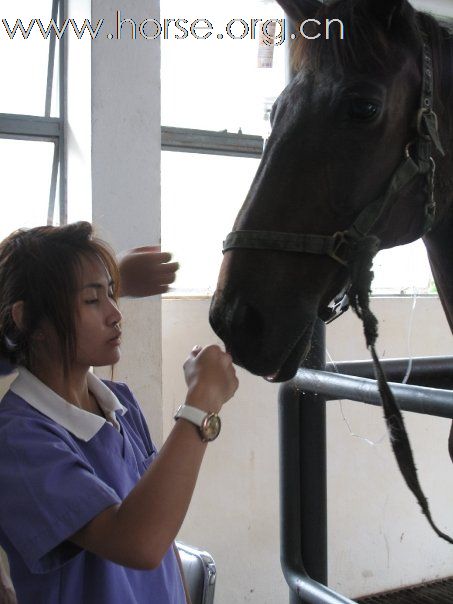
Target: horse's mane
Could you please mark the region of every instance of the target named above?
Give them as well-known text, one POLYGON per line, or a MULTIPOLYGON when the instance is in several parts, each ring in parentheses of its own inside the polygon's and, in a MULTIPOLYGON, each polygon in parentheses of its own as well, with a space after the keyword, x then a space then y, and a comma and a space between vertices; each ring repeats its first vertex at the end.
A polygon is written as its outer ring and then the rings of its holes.
POLYGON ((436 112, 444 113, 448 123, 448 138, 453 138, 453 51, 453 33, 428 14, 418 12, 406 1, 403 5, 403 13, 392 21, 391 34, 386 28, 383 20, 370 13, 368 3, 363 0, 338 0, 332 4, 322 6, 315 17, 323 23, 326 18, 341 20, 344 25, 344 37, 343 41, 332 26, 329 41, 323 38, 309 39, 299 36, 293 45, 292 54, 292 65, 294 70, 299 71, 303 65, 315 71, 327 65, 337 73, 352 70, 359 74, 374 74, 385 73, 401 64, 409 52, 413 52, 419 58, 421 53, 422 39, 418 23, 421 22, 425 31, 429 36, 433 50, 436 92, 436 112))

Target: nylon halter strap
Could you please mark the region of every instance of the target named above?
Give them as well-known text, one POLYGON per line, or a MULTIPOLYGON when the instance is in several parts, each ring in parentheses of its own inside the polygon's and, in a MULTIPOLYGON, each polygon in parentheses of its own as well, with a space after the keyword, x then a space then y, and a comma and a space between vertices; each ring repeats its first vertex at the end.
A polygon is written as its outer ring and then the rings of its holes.
POLYGON ((438 131, 438 121, 433 109, 433 63, 431 47, 428 36, 419 24, 422 37, 422 90, 420 107, 417 113, 417 138, 415 142, 407 144, 404 158, 393 174, 386 191, 382 196, 364 208, 349 229, 329 236, 269 231, 247 230, 240 230, 229 233, 223 244, 223 252, 234 249, 242 249, 269 250, 326 255, 345 266, 349 266, 357 255, 360 241, 367 239, 369 249, 375 255, 379 249, 380 240, 371 233, 372 229, 393 203, 395 195, 417 176, 421 175, 427 177, 427 200, 425 206, 425 217, 422 235, 430 229, 434 221, 436 208, 434 197, 434 183, 435 165, 432 155, 432 145, 442 156, 444 153, 438 131), (410 154, 414 147, 415 160, 410 154))

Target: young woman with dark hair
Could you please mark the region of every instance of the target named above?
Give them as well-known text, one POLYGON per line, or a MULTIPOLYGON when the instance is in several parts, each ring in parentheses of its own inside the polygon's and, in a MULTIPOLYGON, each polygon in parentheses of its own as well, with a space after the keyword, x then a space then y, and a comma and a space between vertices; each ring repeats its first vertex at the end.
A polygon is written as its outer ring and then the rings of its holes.
POLYGON ((13 233, 0 244, 0 355, 19 366, 19 374, 0 404, 0 543, 8 555, 12 578, 20 604, 186 604, 186 598, 173 543, 187 511, 208 440, 215 438, 220 430, 219 410, 233 396, 238 384, 230 356, 216 346, 194 347, 184 365, 188 394, 177 415, 178 420, 158 455, 137 402, 126 384, 102 381, 89 371, 92 366, 114 365, 120 359, 121 317, 116 300, 120 286, 118 267, 109 246, 94 237, 88 222, 60 227, 42 227, 13 233))

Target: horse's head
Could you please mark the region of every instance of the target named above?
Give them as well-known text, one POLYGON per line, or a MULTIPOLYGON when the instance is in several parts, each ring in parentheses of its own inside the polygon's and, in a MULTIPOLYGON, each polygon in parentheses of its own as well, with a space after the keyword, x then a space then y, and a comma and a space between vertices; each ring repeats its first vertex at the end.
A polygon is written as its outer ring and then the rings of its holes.
MULTIPOLYGON (((266 144, 260 166, 232 231, 268 231, 329 236, 348 229, 362 212, 386 192, 394 174, 404 157, 407 146, 416 138, 422 83, 421 67, 422 41, 416 21, 416 13, 406 0, 341 0, 325 5, 315 0, 281 0, 281 4, 297 23, 314 16, 322 25, 309 35, 313 36, 322 31, 326 19, 339 19, 344 25, 344 39, 330 29, 330 38, 303 39, 300 35, 293 43, 294 78, 275 102, 271 116, 272 132, 266 144)), ((350 280, 348 268, 327 255, 263 249, 229 249, 225 254, 210 312, 211 325, 225 343, 235 362, 256 374, 282 381, 292 377, 309 349, 314 322, 350 280)), ((394 202, 372 228, 382 248, 412 241, 420 237, 425 218, 426 180, 424 176, 416 176, 394 196, 394 202)))

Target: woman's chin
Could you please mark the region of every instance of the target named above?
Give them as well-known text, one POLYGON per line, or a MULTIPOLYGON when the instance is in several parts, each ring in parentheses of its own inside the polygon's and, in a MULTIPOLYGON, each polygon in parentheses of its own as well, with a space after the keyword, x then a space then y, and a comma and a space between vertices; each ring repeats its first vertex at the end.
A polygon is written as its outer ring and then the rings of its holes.
POLYGON ((116 350, 111 352, 107 355, 101 357, 93 358, 89 361, 87 361, 88 366, 97 368, 102 367, 108 367, 114 365, 118 363, 121 357, 121 352, 119 348, 116 350))
POLYGON ((108 365, 113 365, 119 362, 119 361, 121 357, 121 352, 119 346, 117 350, 116 350, 114 355, 112 355, 112 358, 108 365))

